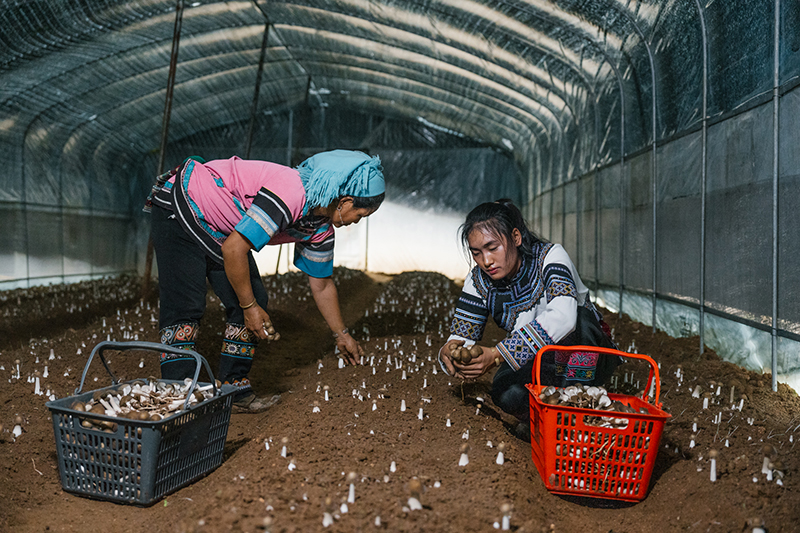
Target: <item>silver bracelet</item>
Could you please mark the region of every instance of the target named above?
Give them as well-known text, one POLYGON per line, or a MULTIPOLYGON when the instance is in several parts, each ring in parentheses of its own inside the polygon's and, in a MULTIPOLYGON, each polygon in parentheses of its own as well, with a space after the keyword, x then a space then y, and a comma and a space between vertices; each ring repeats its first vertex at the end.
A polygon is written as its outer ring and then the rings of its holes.
MULTIPOLYGON (((345 335, 349 334, 349 330, 348 328, 344 328, 341 332, 341 334, 345 334, 345 335)), ((338 338, 340 334, 340 333, 335 332, 332 334, 334 338, 338 338)))

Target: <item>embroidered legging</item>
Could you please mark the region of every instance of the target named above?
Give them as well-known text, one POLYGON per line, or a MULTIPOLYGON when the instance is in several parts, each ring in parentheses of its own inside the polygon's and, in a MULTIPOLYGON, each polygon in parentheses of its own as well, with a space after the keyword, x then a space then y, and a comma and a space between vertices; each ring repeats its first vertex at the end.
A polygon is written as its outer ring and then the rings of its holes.
MULTIPOLYGON (((178 344, 193 350, 198 331, 197 327, 205 311, 208 281, 225 308, 227 322, 217 379, 240 386, 243 393, 250 388, 248 376, 252 363, 252 357, 258 340, 244 328, 244 316, 236 295, 225 274, 223 266, 210 259, 196 242, 183 231, 172 212, 157 206, 152 207, 152 236, 158 267, 160 308, 159 323, 164 344, 178 344), (236 355, 230 352, 231 346, 238 346, 236 355)), ((163 379, 182 379, 193 376, 195 365, 194 359, 161 355, 161 371, 163 379)), ((262 308, 267 309, 268 296, 261 280, 253 256, 249 253, 250 279, 255 299, 262 308)))

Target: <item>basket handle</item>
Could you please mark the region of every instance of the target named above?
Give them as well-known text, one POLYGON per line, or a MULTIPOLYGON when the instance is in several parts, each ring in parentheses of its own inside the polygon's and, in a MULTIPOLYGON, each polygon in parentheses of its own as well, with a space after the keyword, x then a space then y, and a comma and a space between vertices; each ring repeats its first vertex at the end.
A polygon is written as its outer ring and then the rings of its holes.
POLYGON ((84 368, 79 387, 75 391, 75 395, 81 394, 87 373, 95 353, 97 353, 106 370, 111 377, 113 385, 117 385, 119 380, 110 369, 103 354, 104 350, 113 350, 122 351, 136 349, 164 352, 179 355, 190 355, 194 357, 197 363, 192 382, 187 394, 183 409, 188 411, 189 401, 197 385, 201 366, 204 366, 213 386, 214 396, 219 395, 214 376, 206 359, 196 351, 179 348, 159 343, 140 341, 121 342, 117 341, 102 341, 94 347, 84 368))
POLYGON ((628 353, 613 349, 601 347, 580 345, 573 346, 551 345, 546 345, 539 349, 536 355, 533 369, 532 382, 534 386, 538 386, 542 356, 545 352, 552 351, 576 352, 581 351, 586 351, 619 356, 625 358, 633 358, 643 360, 650 364, 650 371, 646 387, 642 395, 642 400, 647 402, 647 393, 650 389, 655 379, 655 396, 653 405, 660 409, 662 405, 658 402, 660 395, 660 378, 658 366, 652 358, 643 354, 638 354, 628 353))

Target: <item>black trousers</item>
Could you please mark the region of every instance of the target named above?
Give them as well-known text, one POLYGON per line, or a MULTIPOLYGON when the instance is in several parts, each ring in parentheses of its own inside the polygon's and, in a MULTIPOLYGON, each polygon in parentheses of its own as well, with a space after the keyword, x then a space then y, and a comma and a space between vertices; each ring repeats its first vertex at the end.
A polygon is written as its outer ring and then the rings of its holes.
MULTIPOLYGON (((172 211, 153 205, 151 233, 158 267, 160 308, 159 323, 162 341, 167 344, 178 344, 193 350, 198 325, 206 310, 207 281, 224 306, 228 325, 217 377, 220 381, 240 385, 245 389, 249 389, 248 373, 252 364, 252 353, 258 340, 244 329, 244 315, 235 292, 226 275, 223 266, 206 255, 202 249, 181 227, 172 211), (232 343, 238 346, 238 350, 231 349, 232 343), (236 332, 229 336, 228 331, 236 332)), ((195 368, 194 359, 166 356, 162 354, 161 364, 162 377, 166 379, 182 379, 192 376, 195 368)), ((251 252, 248 259, 252 289, 258 305, 266 310, 268 297, 251 252)))
MULTIPOLYGON (((490 395, 494 403, 504 411, 522 420, 529 419, 529 392, 524 385, 532 383, 532 375, 535 358, 533 358, 518 370, 514 370, 507 362, 503 361, 494 376, 490 395)), ((579 307, 575 330, 557 344, 565 346, 580 345, 616 348, 612 340, 607 336, 591 311, 583 307, 579 307)), ((542 361, 539 383, 561 387, 571 384, 564 376, 556 376, 554 354, 546 353, 542 361)), ((610 377, 614 370, 620 363, 619 357, 600 353, 595 379, 589 384, 602 384, 610 377)))

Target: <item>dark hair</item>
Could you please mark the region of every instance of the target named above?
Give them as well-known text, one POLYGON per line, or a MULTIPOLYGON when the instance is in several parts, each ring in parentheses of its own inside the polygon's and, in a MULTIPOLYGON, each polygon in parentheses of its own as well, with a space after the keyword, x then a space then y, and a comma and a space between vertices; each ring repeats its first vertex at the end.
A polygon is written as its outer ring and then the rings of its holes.
POLYGON ((353 196, 353 207, 360 209, 364 208, 372 210, 378 208, 382 203, 385 198, 385 193, 382 193, 376 196, 367 197, 363 197, 353 196))
POLYGON ((522 241, 518 249, 521 254, 532 256, 534 246, 547 241, 538 236, 529 229, 519 209, 508 199, 500 199, 494 202, 489 202, 478 205, 467 215, 465 223, 460 227, 461 240, 464 247, 468 249, 469 245, 468 241, 470 233, 475 229, 485 228, 495 235, 504 237, 508 242, 513 242, 513 230, 518 229, 522 237, 522 241))

